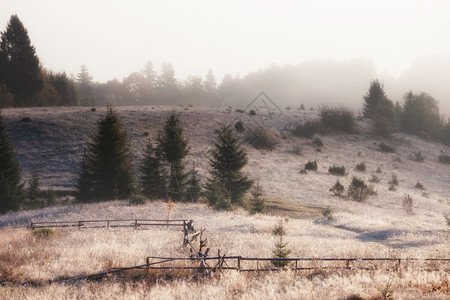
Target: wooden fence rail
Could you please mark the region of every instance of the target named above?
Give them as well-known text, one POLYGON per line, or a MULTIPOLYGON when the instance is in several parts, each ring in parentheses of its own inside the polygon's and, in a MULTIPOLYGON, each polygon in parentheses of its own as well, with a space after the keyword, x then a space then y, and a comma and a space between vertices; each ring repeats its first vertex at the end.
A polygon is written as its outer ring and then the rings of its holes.
POLYGON ((37 222, 31 222, 28 227, 32 230, 42 228, 111 228, 124 227, 141 228, 149 226, 153 226, 180 227, 185 231, 193 232, 194 230, 192 225, 193 221, 191 220, 178 220, 156 219, 123 219, 119 220, 115 219, 107 219, 103 220, 91 220, 69 221, 59 221, 37 222))
POLYGON ((234 270, 246 272, 277 271, 284 269, 272 266, 266 262, 283 261, 290 264, 288 268, 295 271, 300 270, 329 269, 365 269, 375 264, 380 265, 387 263, 394 269, 399 271, 401 266, 421 263, 426 265, 427 268, 442 269, 446 269, 450 270, 450 259, 444 258, 425 258, 421 259, 417 258, 259 258, 253 257, 231 256, 203 257, 186 258, 180 257, 169 257, 149 256, 146 261, 148 270, 165 270, 174 269, 191 270, 195 269, 204 270, 208 272, 219 270, 234 270), (205 262, 201 267, 191 265, 202 261, 205 262), (172 262, 180 262, 180 264, 174 266, 172 262), (172 263, 170 266, 167 266, 168 261, 172 263), (210 266, 208 262, 214 262, 210 266), (186 267, 186 263, 192 264, 186 267))

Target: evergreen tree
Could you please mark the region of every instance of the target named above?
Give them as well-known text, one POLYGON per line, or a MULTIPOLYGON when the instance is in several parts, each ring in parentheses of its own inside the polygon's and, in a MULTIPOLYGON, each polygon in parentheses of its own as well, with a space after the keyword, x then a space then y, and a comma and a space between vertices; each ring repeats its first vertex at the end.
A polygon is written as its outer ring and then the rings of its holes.
POLYGON ((212 158, 210 159, 211 173, 211 178, 206 188, 211 192, 214 183, 220 183, 223 187, 226 194, 230 199, 231 204, 235 204, 242 205, 243 201, 243 195, 251 188, 253 181, 242 174, 242 168, 247 164, 247 155, 240 143, 239 139, 235 135, 230 124, 217 130, 216 129, 217 139, 211 152, 212 158))
POLYGON ((252 198, 250 200, 250 212, 251 214, 260 213, 264 213, 266 208, 265 199, 261 197, 263 195, 261 186, 259 185, 259 181, 257 181, 256 185, 253 189, 251 193, 252 194, 252 198))
POLYGON ((126 131, 112 107, 108 107, 106 115, 99 120, 97 131, 90 142, 86 144, 85 151, 80 164, 80 168, 77 186, 77 196, 78 200, 83 202, 118 199, 123 199, 129 196, 133 192, 134 176, 134 171, 131 151, 126 131))
POLYGON ((5 213, 14 210, 18 210, 21 206, 23 199, 23 184, 20 183, 21 179, 21 171, 17 157, 12 145, 10 143, 6 127, 3 121, 3 118, 0 112, 0 213, 5 213))
POLYGON ((147 146, 140 170, 141 172, 140 182, 142 190, 143 195, 153 200, 158 199, 167 199, 167 176, 162 162, 161 153, 149 142, 147 146))
POLYGON ((180 201, 185 197, 187 173, 185 172, 185 168, 183 160, 189 151, 187 147, 188 140, 183 137, 183 129, 178 115, 175 111, 171 112, 166 121, 162 131, 160 131, 157 140, 158 144, 157 147, 165 161, 169 164, 169 177, 168 196, 172 198, 175 201, 180 201))
MULTIPOLYGON (((273 234, 277 239, 274 245, 275 246, 273 251, 272 252, 275 257, 285 259, 283 258, 288 258, 288 256, 291 252, 291 250, 287 249, 288 242, 284 242, 284 236, 286 235, 286 231, 283 225, 283 221, 280 221, 279 224, 274 227, 272 232, 273 234)), ((277 267, 282 267, 286 266, 289 262, 290 261, 282 260, 274 260, 270 262, 277 267)))
POLYGON ((375 108, 379 102, 387 98, 385 94, 383 86, 378 79, 377 79, 371 82, 369 89, 367 93, 364 97, 363 109, 363 113, 364 117, 369 118, 373 118, 373 116, 375 108))
POLYGON ((28 106, 33 105, 32 98, 43 88, 44 83, 40 65, 34 46, 32 46, 27 31, 17 15, 12 15, 8 23, 6 30, 1 33, 0 50, 0 83, 4 83, 12 94, 15 96, 15 104, 19 106, 28 106))
POLYGON ((198 171, 195 167, 195 165, 193 165, 193 166, 189 173, 187 183, 188 189, 188 193, 189 201, 193 202, 197 202, 199 200, 200 196, 201 189, 200 186, 200 180, 198 175, 198 171))
POLYGON ((80 99, 80 104, 83 106, 90 106, 95 104, 94 97, 92 78, 89 73, 86 66, 83 64, 81 67, 80 73, 77 74, 76 83, 77 81, 78 92, 80 99))
POLYGON ((37 171, 34 171, 30 180, 28 184, 28 190, 27 197, 30 204, 37 203, 39 202, 40 192, 40 179, 39 175, 37 171))

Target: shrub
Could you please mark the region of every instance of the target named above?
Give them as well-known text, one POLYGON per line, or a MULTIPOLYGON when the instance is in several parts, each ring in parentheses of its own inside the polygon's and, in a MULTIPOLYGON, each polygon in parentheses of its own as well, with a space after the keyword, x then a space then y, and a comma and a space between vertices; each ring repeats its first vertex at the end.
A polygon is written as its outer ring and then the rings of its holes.
POLYGON ((332 192, 335 196, 341 197, 344 193, 345 189, 343 185, 337 180, 333 187, 328 191, 332 192))
POLYGON ((249 115, 254 116, 256 115, 256 111, 253 109, 252 108, 249 112, 249 115))
POLYGON ((313 140, 313 144, 318 147, 319 147, 319 148, 323 146, 323 141, 318 137, 317 137, 313 140))
POLYGON ((419 181, 418 180, 415 186, 416 189, 425 190, 425 188, 423 184, 419 181))
POLYGON ((362 163, 357 164, 355 168, 355 170, 362 172, 366 171, 366 166, 365 162, 360 162, 362 163))
POLYGON ((301 104, 299 108, 297 109, 300 110, 305 110, 305 108, 304 104, 301 104))
POLYGON ((305 165, 304 169, 307 170, 313 171, 317 171, 318 167, 317 161, 315 160, 313 161, 308 161, 305 165))
POLYGON ((33 230, 33 234, 38 237, 43 238, 47 238, 53 235, 54 234, 54 230, 51 228, 39 228, 41 229, 37 229, 33 230))
POLYGON ((216 182, 212 182, 208 187, 207 200, 209 205, 218 210, 231 210, 232 206, 231 207, 231 202, 224 188, 220 183, 216 182))
POLYGON ((325 132, 322 123, 319 121, 315 121, 309 120, 303 124, 299 124, 295 126, 294 127, 291 131, 293 135, 297 137, 311 138, 316 134, 325 132))
POLYGON ((338 166, 332 165, 334 166, 329 167, 328 171, 330 175, 342 176, 346 175, 346 171, 345 166, 338 166))
POLYGON ((348 196, 349 198, 359 202, 362 202, 368 199, 368 197, 374 194, 375 192, 369 187, 368 187, 362 179, 355 177, 353 177, 352 181, 349 186, 348 189, 348 196))
POLYGON ((414 214, 413 209, 413 198, 409 195, 405 195, 402 200, 402 204, 403 208, 408 215, 412 215, 414 214))
POLYGON ((390 153, 395 153, 395 148, 392 146, 388 145, 384 143, 381 143, 378 145, 381 152, 390 153))
POLYGON ((389 189, 389 191, 396 191, 396 185, 397 187, 399 183, 398 180, 397 176, 394 174, 393 173, 391 181, 388 182, 390 186, 389 189))
MULTIPOLYGON (((275 257, 285 259, 283 258, 288 258, 288 256, 291 252, 291 250, 287 249, 288 242, 284 242, 284 238, 286 234, 286 231, 283 225, 283 221, 280 221, 278 225, 277 225, 273 228, 272 233, 277 239, 274 246, 274 250, 272 252, 274 256, 275 257)), ((274 266, 278 267, 282 267, 286 266, 289 262, 290 261, 282 260, 272 260, 271 262, 274 266)))
POLYGON ((354 114, 348 110, 344 108, 336 108, 330 109, 326 108, 321 110, 320 115, 321 113, 321 122, 326 130, 341 132, 345 132, 349 133, 354 132, 356 121, 354 114))
POLYGON ((385 116, 381 115, 377 115, 375 116, 374 117, 374 134, 383 137, 390 137, 392 132, 391 123, 385 116))
POLYGON ((292 107, 288 106, 284 109, 289 110, 291 110, 291 108, 292 107))
POLYGON ((380 178, 376 175, 372 175, 371 179, 369 179, 369 182, 374 183, 378 183, 380 182, 380 178))
POLYGON ((379 166, 376 171, 376 173, 381 174, 382 172, 381 168, 379 166))
POLYGON ((334 213, 332 209, 328 206, 324 209, 323 208, 322 215, 329 221, 331 221, 333 218, 333 213, 334 213))
POLYGON ((416 150, 412 156, 411 155, 411 160, 418 162, 423 162, 425 159, 426 158, 422 155, 420 150, 417 151, 416 150))
POLYGON ((447 225, 450 227, 450 214, 445 214, 444 217, 446 220, 447 225))
POLYGON ((240 120, 236 122, 234 126, 235 126, 235 130, 240 133, 245 131, 245 129, 243 121, 240 120))
POLYGON ((273 150, 278 142, 278 141, 274 133, 261 127, 258 127, 253 130, 248 130, 247 133, 246 139, 255 149, 262 150, 273 150))
POLYGON ((49 188, 44 194, 44 201, 46 206, 51 206, 56 204, 58 197, 57 193, 51 188, 49 188))
POLYGON ((23 122, 27 123, 31 122, 31 118, 29 117, 23 117, 21 120, 21 122, 23 122))
POLYGON ((441 153, 438 157, 439 162, 447 164, 450 164, 450 155, 448 155, 444 153, 441 150, 441 153))

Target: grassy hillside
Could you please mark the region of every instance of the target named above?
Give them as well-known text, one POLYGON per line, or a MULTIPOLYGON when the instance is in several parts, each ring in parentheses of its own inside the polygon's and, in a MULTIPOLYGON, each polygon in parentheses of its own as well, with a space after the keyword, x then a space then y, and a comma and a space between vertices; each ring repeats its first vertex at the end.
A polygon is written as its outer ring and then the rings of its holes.
MULTIPOLYGON (((271 257, 275 240, 270 231, 279 220, 288 217, 286 239, 294 257, 450 257, 450 231, 443 214, 450 211, 450 166, 437 161, 441 152, 450 153, 448 147, 398 133, 390 141, 373 139, 370 121, 358 121, 356 134, 330 134, 320 137, 324 144, 319 151, 313 140, 293 137, 286 129, 293 124, 317 117, 317 113, 289 110, 273 114, 258 112, 254 117, 233 108, 149 107, 122 107, 117 110, 127 129, 133 145, 136 162, 140 161, 147 139, 155 137, 169 111, 173 109, 180 111, 190 149, 189 162, 195 162, 203 182, 208 174, 208 150, 214 138, 214 128, 218 125, 242 120, 246 125, 258 126, 275 134, 278 143, 273 151, 257 150, 246 144, 250 159, 246 170, 251 178, 259 179, 269 206, 269 215, 251 216, 241 208, 232 212, 216 212, 202 204, 176 204, 170 217, 192 219, 196 228, 205 228, 211 250, 215 253, 219 249, 229 255, 271 257), (379 182, 373 182, 377 195, 362 203, 334 196, 329 190, 338 179, 347 188, 354 175, 368 182, 376 176, 379 182), (401 202, 406 194, 413 198, 413 215, 406 214, 401 202), (337 177, 328 173, 328 168, 333 165, 346 167, 347 176, 337 177), (302 173, 305 163, 317 159, 319 170, 302 173), (380 152, 380 142, 395 146, 395 153, 380 152), (327 220, 321 213, 326 206, 333 210, 333 219, 327 220), (389 189, 393 174, 399 179, 395 191, 389 189), (425 159, 422 163, 412 159, 419 149, 425 159), (365 162, 367 170, 363 172, 355 170, 356 165, 365 162), (416 189, 417 182, 421 182, 425 189, 416 189)), ((433 290, 434 286, 443 284, 449 278, 445 270, 437 271, 416 270, 412 268, 400 274, 385 270, 337 272, 308 277, 286 273, 257 277, 241 274, 224 274, 221 280, 211 280, 202 285, 190 281, 176 280, 155 285, 147 282, 127 283, 112 281, 102 283, 86 282, 77 287, 62 285, 44 286, 40 288, 22 287, 0 288, 0 297, 31 298, 45 295, 57 298, 62 295, 69 297, 140 298, 210 298, 216 291, 222 291, 218 299, 271 297, 277 299, 318 298, 344 298, 352 293, 375 298, 392 280, 397 297, 445 299, 448 294, 433 290)), ((147 255, 187 256, 186 248, 180 248, 180 232, 169 230, 58 230, 50 238, 38 238, 25 229, 1 229, 0 269, 3 277, 13 282, 52 280, 58 277, 94 273, 115 267, 142 264, 147 255)), ((74 187, 78 163, 86 140, 95 129, 96 121, 107 110, 101 107, 93 111, 87 108, 44 108, 40 109, 8 109, 2 111, 20 158, 25 177, 29 177, 33 168, 39 168, 44 186, 70 192, 74 187), (22 122, 22 117, 29 117, 32 122, 22 122)), ((0 215, 0 227, 26 226, 30 221, 71 220, 109 218, 166 218, 167 206, 162 202, 147 203, 143 206, 131 206, 126 202, 113 201, 99 204, 70 204, 0 215)))

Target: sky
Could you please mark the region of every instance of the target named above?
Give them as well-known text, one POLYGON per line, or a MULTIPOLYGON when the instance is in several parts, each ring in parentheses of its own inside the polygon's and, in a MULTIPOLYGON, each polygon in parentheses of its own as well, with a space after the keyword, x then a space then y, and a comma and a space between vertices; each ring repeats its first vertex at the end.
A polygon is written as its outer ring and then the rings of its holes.
POLYGON ((31 40, 44 67, 57 71, 65 71, 69 74, 77 74, 82 64, 86 65, 95 82, 105 82, 114 78, 121 80, 133 72, 141 70, 147 61, 153 62, 157 73, 164 62, 171 63, 175 69, 176 77, 181 80, 190 75, 205 76, 210 68, 219 82, 225 74, 240 76, 274 65, 297 64, 318 59, 343 61, 362 58, 371 60, 379 73, 389 73, 397 77, 419 58, 450 54, 450 1, 426 0, 378 0, 374 1, 360 0, 310 0, 304 1, 282 0, 229 0, 225 1, 209 0, 174 1, 162 0, 93 1, 79 0, 2 0, 0 15, 0 31, 4 30, 11 15, 17 14, 27 29, 31 40))

